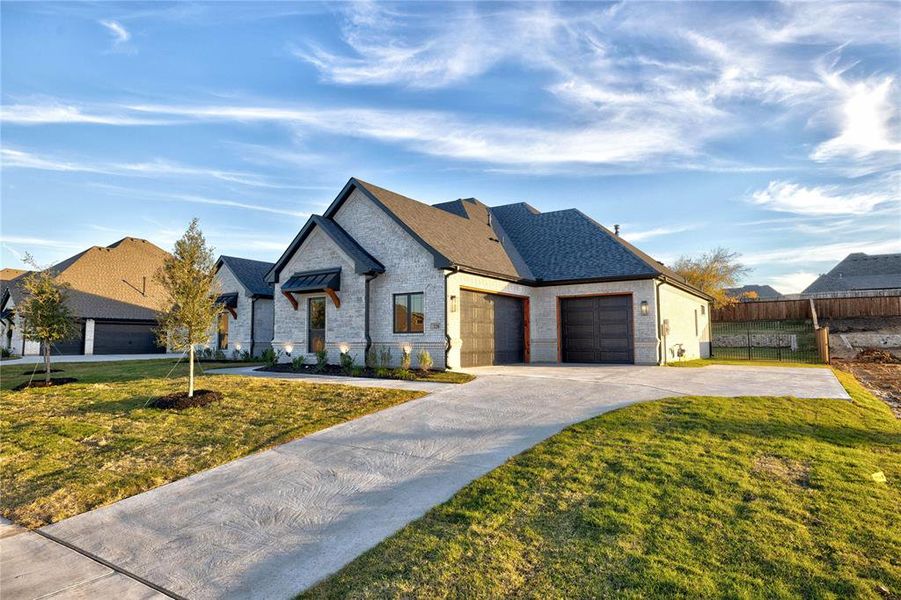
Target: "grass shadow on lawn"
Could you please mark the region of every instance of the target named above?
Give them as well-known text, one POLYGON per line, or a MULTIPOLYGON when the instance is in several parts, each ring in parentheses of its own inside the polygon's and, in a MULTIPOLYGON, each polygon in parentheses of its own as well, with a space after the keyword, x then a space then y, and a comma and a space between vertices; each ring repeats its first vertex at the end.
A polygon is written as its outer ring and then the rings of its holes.
POLYGON ((884 404, 864 390, 851 376, 839 375, 854 401, 781 398, 678 398, 633 405, 572 426, 462 489, 454 496, 301 596, 307 598, 435 598, 506 597, 545 598, 804 597, 881 598, 901 595, 901 530, 897 526, 897 508, 901 503, 901 453, 898 448, 901 425, 884 404), (883 470, 889 483, 874 482, 872 472, 883 470))

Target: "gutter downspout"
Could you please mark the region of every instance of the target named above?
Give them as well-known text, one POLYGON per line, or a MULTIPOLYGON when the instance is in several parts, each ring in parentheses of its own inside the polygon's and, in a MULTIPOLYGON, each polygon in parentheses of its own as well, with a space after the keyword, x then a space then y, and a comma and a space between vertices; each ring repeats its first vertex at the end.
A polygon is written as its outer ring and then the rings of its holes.
POLYGON ((255 310, 255 303, 257 299, 255 296, 251 298, 250 323, 250 349, 249 347, 250 356, 253 357, 254 355, 254 349, 255 339, 254 332, 255 310))
POLYGON ((369 356, 372 345, 370 333, 370 282, 378 276, 378 273, 371 273, 366 275, 364 286, 364 336, 365 342, 364 359, 364 366, 369 356))
POLYGON ((660 280, 655 280, 656 312, 657 316, 658 338, 658 365, 667 365, 666 344, 666 336, 663 329, 663 323, 661 311, 660 296, 660 287, 664 284, 658 281, 660 280))
POLYGON ((448 366, 449 353, 451 348, 451 338, 448 331, 449 316, 448 295, 448 280, 450 276, 460 271, 458 266, 454 266, 444 274, 444 309, 445 317, 444 321, 445 349, 445 358, 444 363, 446 371, 449 367, 448 366))

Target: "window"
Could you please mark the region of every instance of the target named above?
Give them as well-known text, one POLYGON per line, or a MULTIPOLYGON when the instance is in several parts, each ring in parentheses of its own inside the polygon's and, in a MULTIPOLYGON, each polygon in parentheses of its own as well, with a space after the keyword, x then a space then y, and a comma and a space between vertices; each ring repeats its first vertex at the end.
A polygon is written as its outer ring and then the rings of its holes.
POLYGON ((424 329, 423 293, 417 293, 394 294, 394 333, 423 333, 424 329))
POLYGON ((217 331, 218 335, 217 348, 220 350, 227 350, 228 346, 229 312, 221 312, 218 318, 217 331))
POLYGON ((313 353, 325 349, 326 311, 326 299, 322 297, 308 299, 308 352, 313 353))

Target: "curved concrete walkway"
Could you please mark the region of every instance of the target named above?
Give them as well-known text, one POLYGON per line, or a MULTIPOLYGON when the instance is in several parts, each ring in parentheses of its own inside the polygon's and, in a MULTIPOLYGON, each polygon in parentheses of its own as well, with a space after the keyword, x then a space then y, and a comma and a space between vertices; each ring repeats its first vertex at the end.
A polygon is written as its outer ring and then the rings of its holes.
POLYGON ((94 555, 165 590, 189 598, 289 598, 334 571, 469 483, 512 457, 571 424, 632 403, 680 395, 791 395, 807 398, 848 398, 829 369, 726 367, 679 369, 652 367, 522 366, 476 369, 479 378, 469 384, 448 386, 423 398, 354 420, 44 528, 43 532, 94 555))

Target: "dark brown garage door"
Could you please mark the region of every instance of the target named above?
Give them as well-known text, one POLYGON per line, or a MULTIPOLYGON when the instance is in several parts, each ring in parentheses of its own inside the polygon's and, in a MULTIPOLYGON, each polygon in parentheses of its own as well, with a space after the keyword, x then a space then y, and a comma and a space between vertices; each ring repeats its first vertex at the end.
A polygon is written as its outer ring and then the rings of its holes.
POLYGON ((96 322, 94 333, 94 354, 129 354, 160 353, 164 352, 164 348, 157 346, 154 332, 155 324, 151 324, 120 322, 96 322))
POLYGON ((592 363, 634 363, 632 325, 632 296, 593 296, 595 297, 561 298, 562 340, 562 361, 567 362, 592 363))
POLYGON ((520 298, 463 290, 461 294, 461 309, 462 367, 517 363, 524 361, 524 321, 523 302, 520 298))

